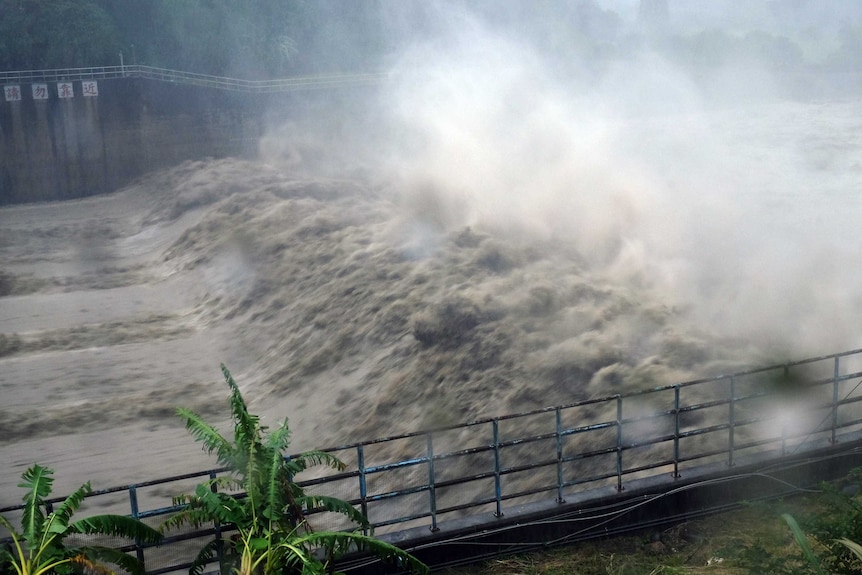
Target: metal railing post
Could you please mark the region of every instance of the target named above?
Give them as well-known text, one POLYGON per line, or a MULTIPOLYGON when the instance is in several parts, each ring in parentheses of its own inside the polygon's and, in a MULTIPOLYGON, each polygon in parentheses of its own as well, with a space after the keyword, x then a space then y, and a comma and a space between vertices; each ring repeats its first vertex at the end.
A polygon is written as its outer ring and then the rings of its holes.
MULTIPOLYGON (((216 542, 216 556, 220 565, 223 565, 224 555, 224 546, 222 536, 221 524, 218 520, 214 520, 214 538, 216 542)), ((218 493, 218 488, 215 480, 217 476, 215 471, 211 471, 209 474, 210 482, 210 488, 213 493, 218 493)))
POLYGON ((499 421, 495 418, 492 422, 493 436, 494 460, 495 493, 496 509, 494 513, 495 517, 502 517, 503 515, 501 507, 502 496, 501 473, 501 463, 499 437, 499 421))
POLYGON ((622 477, 623 465, 622 461, 623 439, 622 425, 623 403, 622 395, 617 395, 617 418, 616 416, 617 434, 616 461, 617 471, 617 491, 621 491, 624 489, 622 483, 622 477))
POLYGON ((561 410, 558 406, 556 409, 556 445, 557 467, 557 503, 566 503, 562 493, 563 479, 563 470, 562 466, 563 460, 562 431, 562 425, 561 410))
POLYGON ((429 500, 431 519, 430 531, 434 532, 438 531, 437 520, 436 490, 435 483, 434 453, 433 444, 433 435, 430 431, 426 436, 426 451, 428 463, 429 484, 429 500))
MULTIPOLYGON (((128 490, 130 502, 130 509, 132 518, 139 519, 140 514, 136 492, 136 485, 131 485, 128 490)), ((145 562, 143 547, 140 538, 135 537, 135 545, 136 557, 141 566, 145 569, 144 560, 145 562)))
MULTIPOLYGON (((368 519, 367 485, 366 472, 364 462, 364 446, 360 444, 357 447, 357 463, 359 475, 359 483, 361 512, 366 519, 368 519)), ((368 536, 368 528, 364 526, 363 533, 368 536)))
POLYGON ((729 422, 728 439, 728 456, 727 467, 734 467, 735 423, 735 380, 734 376, 730 376, 730 390, 729 411, 728 418, 729 422))
POLYGON ((673 454, 674 466, 673 477, 677 478, 681 477, 679 470, 679 460, 680 418, 680 388, 677 384, 674 388, 674 433, 673 454))
POLYGON ((831 438, 830 440, 832 444, 837 443, 836 432, 837 434, 838 418, 838 407, 839 389, 840 383, 839 379, 840 375, 840 361, 838 355, 834 359, 833 384, 832 418, 831 438))

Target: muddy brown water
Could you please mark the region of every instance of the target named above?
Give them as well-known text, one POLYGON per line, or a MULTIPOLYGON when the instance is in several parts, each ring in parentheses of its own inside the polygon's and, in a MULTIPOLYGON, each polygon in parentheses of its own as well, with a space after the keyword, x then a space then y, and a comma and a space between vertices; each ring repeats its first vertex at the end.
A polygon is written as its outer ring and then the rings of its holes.
POLYGON ((296 449, 319 447, 721 373, 781 354, 806 355, 859 347, 861 287, 857 272, 862 156, 859 105, 851 101, 729 111, 686 120, 695 135, 721 125, 723 139, 715 151, 737 153, 685 164, 666 150, 680 150, 679 120, 655 119, 627 125, 627 141, 651 142, 628 151, 662 175, 653 192, 700 186, 696 201, 669 191, 645 210, 635 185, 627 233, 612 225, 601 239, 608 251, 600 257, 581 248, 577 233, 536 233, 535 218, 566 219, 566 209, 621 210, 620 201, 561 202, 565 209, 529 213, 530 226, 512 228, 513 217, 482 219, 484 214, 526 210, 525 203, 470 211, 471 198, 447 193, 444 181, 433 185, 388 176, 337 178, 296 173, 272 163, 231 159, 189 162, 149 176, 115 194, 59 203, 0 208, 0 506, 18 503, 17 478, 34 461, 56 469, 56 493, 65 493, 87 480, 102 488, 215 466, 182 429, 173 408, 186 405, 223 424, 228 404, 218 364, 230 367, 252 406, 271 425, 289 416, 296 449), (466 206, 471 218, 451 217, 466 206))

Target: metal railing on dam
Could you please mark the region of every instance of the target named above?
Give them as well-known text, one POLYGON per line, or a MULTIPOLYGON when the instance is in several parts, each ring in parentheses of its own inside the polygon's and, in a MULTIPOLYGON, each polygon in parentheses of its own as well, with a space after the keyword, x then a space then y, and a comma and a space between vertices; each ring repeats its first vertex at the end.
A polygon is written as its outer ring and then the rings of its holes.
POLYGON ((388 79, 388 74, 379 72, 347 73, 293 77, 289 78, 268 80, 248 80, 188 72, 135 64, 133 65, 0 72, 0 84, 7 85, 49 82, 62 82, 137 78, 248 93, 271 93, 328 88, 338 88, 379 83, 388 79))
MULTIPOLYGON (((445 531, 445 525, 469 520, 487 525, 529 504, 561 505, 602 499, 661 477, 665 494, 676 489, 681 477, 694 477, 706 467, 728 470, 744 459, 768 464, 799 452, 832 449, 845 437, 862 432, 862 349, 637 391, 605 396, 537 410, 332 447, 325 450, 348 462, 348 470, 298 479, 312 493, 339 497, 352 503, 368 517, 377 534, 405 543, 404 533, 445 531)), ((171 496, 191 492, 196 484, 225 472, 222 468, 101 490, 87 499, 87 508, 124 512, 156 526, 178 509, 171 504, 171 496)), ((204 541, 223 534, 215 527, 173 533, 160 548, 148 548, 126 541, 112 542, 141 557, 151 575, 184 569, 204 541)), ((323 513, 313 520, 317 528, 336 529, 349 527, 323 513)), ((20 507, 0 509, 8 517, 20 507)))

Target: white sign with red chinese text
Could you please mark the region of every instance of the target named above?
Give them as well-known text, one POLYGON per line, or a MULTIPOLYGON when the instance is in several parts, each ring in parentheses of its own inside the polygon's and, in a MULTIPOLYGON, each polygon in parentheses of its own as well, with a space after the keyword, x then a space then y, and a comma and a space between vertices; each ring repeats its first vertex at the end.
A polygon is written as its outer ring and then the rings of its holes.
POLYGON ((57 84, 58 96, 59 98, 63 99, 74 98, 74 93, 73 84, 70 82, 62 82, 57 84))
POLYGON ((82 81, 82 93, 84 97, 94 97, 98 96, 98 85, 97 81, 82 81))
POLYGON ((5 101, 21 101, 21 90, 19 85, 5 85, 4 88, 5 101))
POLYGON ((49 97, 47 84, 32 84, 32 98, 35 100, 47 100, 49 97))

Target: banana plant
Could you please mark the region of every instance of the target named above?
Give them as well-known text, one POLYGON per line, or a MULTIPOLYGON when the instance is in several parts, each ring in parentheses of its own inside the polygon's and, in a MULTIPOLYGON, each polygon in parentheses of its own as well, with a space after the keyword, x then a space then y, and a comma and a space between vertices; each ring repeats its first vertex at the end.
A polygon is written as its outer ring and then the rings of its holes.
POLYGON ((21 482, 18 486, 26 489, 20 530, 16 528, 7 518, 0 516, 0 524, 10 532, 12 543, 10 547, 0 550, 0 565, 9 566, 19 575, 41 575, 51 573, 59 574, 88 572, 99 574, 106 574, 115 572, 106 565, 115 565, 133 575, 145 575, 144 567, 134 557, 116 549, 102 546, 83 546, 67 545, 65 539, 74 534, 118 536, 136 540, 146 544, 159 544, 164 536, 158 531, 131 517, 116 515, 98 515, 72 521, 72 515, 77 511, 85 497, 92 490, 88 481, 70 495, 51 512, 46 500, 51 495, 53 479, 53 469, 35 464, 23 473, 21 482))
POLYGON ((214 539, 202 548, 190 567, 190 575, 201 575, 205 567, 219 554, 222 558, 222 572, 243 575, 285 575, 293 573, 308 575, 333 572, 335 561, 346 553, 354 551, 369 552, 384 560, 423 574, 428 573, 428 567, 405 551, 362 532, 371 530, 367 518, 348 502, 332 497, 307 494, 294 478, 311 466, 324 465, 340 471, 346 468, 344 463, 329 453, 314 450, 287 457, 286 452, 290 442, 290 431, 287 418, 273 432, 261 425, 259 417, 250 413, 238 387, 228 369, 222 364, 221 369, 230 391, 230 406, 234 427, 233 440, 228 440, 191 410, 180 408, 176 411, 193 437, 227 469, 228 473, 198 485, 194 493, 177 497, 173 502, 181 508, 161 526, 163 531, 187 525, 199 526, 214 523, 237 532, 228 540, 214 539), (314 531, 307 518, 311 510, 333 512, 345 515, 357 528, 352 531, 314 531))
MULTIPOLYGON (((811 566, 814 571, 819 575, 825 575, 819 560, 812 550, 808 543, 806 536, 792 515, 786 513, 781 516, 790 527, 795 540, 803 552, 804 556, 811 566)), ((858 561, 862 561, 862 545, 847 538, 839 538, 833 540, 838 544, 842 545, 854 555, 858 561)))
POLYGON ((786 513, 781 516, 790 528, 794 538, 802 551, 804 556, 817 575, 825 575, 819 560, 811 548, 804 533, 792 515, 786 513))

